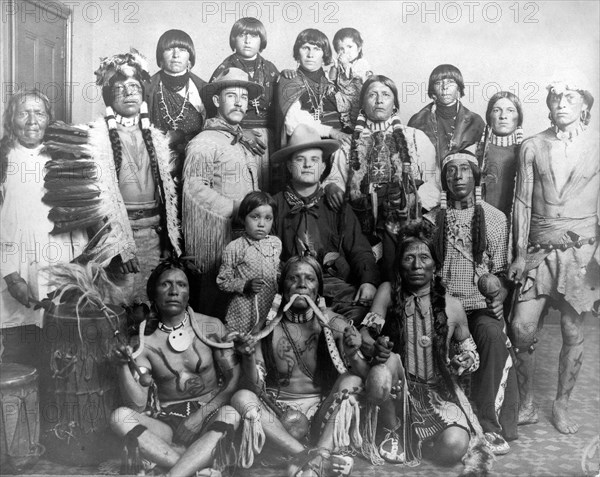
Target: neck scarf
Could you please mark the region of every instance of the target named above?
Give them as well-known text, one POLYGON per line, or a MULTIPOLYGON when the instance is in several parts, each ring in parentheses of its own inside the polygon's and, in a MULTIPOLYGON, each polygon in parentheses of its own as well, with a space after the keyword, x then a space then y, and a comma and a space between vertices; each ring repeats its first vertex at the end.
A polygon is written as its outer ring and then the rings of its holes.
POLYGON ((287 217, 292 217, 300 213, 304 214, 308 214, 318 218, 318 203, 324 194, 323 189, 319 186, 314 193, 307 197, 301 197, 291 185, 287 185, 284 192, 284 196, 291 209, 287 217))
POLYGON ((167 89, 173 92, 177 92, 181 90, 188 85, 190 77, 189 71, 182 75, 178 76, 174 76, 170 75, 163 70, 160 70, 160 77, 163 84, 167 89))

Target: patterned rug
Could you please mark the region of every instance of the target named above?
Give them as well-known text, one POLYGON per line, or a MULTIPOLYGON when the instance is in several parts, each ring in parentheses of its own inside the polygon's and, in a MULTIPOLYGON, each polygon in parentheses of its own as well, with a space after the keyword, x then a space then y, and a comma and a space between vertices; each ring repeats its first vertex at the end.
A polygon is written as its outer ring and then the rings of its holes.
MULTIPOLYGON (((557 315, 553 313, 546 319, 546 323, 539 336, 537 370, 535 386, 540 419, 539 424, 519 427, 519 439, 510 443, 511 449, 509 454, 497 458, 491 475, 513 477, 590 476, 597 475, 600 463, 597 448, 594 457, 584 457, 586 448, 594 447, 600 433, 600 328, 598 319, 590 316, 586 320, 585 326, 586 336, 584 360, 578 381, 571 399, 571 412, 580 425, 579 433, 570 436, 561 434, 550 423, 552 404, 556 391, 557 381, 558 357, 561 344, 560 326, 557 315)), ((462 468, 461 464, 449 468, 439 467, 425 461, 417 468, 387 465, 375 468, 362 458, 356 458, 353 477, 383 477, 400 475, 408 477, 432 477, 458 475, 462 468)), ((84 467, 69 467, 51 462, 47 455, 34 466, 23 473, 30 475, 108 475, 118 472, 118 460, 112 460, 94 468, 84 467)), ((241 477, 283 477, 285 469, 256 467, 249 470, 238 470, 235 475, 241 477)), ((5 475, 0 465, 0 475, 5 475)))

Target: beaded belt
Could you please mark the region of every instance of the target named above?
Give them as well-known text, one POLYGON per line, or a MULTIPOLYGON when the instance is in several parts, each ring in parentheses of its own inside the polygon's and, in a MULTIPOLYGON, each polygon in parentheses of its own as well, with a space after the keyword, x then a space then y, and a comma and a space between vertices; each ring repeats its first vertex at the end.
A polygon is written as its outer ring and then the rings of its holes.
POLYGON ((160 214, 160 210, 157 206, 153 208, 147 209, 127 210, 129 220, 137 220, 152 217, 160 214))
POLYGON ((537 252, 541 250, 548 251, 556 250, 560 250, 564 251, 570 248, 580 248, 586 244, 593 245, 598 239, 598 237, 592 237, 590 238, 581 238, 569 242, 561 243, 530 243, 528 247, 528 252, 537 252))

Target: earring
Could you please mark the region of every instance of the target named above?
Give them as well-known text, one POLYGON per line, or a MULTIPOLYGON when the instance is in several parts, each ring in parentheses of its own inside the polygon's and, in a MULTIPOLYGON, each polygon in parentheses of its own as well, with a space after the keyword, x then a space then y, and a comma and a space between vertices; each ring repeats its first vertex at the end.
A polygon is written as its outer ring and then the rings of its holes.
POLYGON ((481 203, 482 199, 482 187, 480 186, 475 186, 475 204, 481 203))
POLYGON ((580 119, 583 124, 586 125, 588 124, 591 118, 590 110, 586 109, 582 111, 580 115, 580 119))
POLYGON ((398 108, 396 108, 395 105, 392 111, 392 116, 396 115, 398 112, 398 108))
POLYGON ((447 209, 447 195, 446 191, 442 191, 440 194, 440 209, 447 209))
POLYGON ((550 113, 549 112, 548 117, 549 121, 550 119, 551 127, 555 127, 555 125, 553 121, 552 114, 550 113))

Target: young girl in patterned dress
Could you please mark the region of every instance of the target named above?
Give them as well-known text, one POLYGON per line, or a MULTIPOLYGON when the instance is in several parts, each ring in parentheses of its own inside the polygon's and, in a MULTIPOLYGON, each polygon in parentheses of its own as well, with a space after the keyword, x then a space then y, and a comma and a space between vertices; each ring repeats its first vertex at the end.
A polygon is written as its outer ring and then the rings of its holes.
POLYGON ((241 237, 229 243, 225 249, 217 280, 217 284, 220 289, 233 295, 229 304, 226 316, 226 324, 230 331, 249 332, 259 320, 265 317, 270 308, 277 290, 277 284, 280 271, 280 256, 282 249, 282 243, 278 237, 269 235, 275 214, 276 208, 275 202, 269 194, 261 191, 254 191, 246 195, 240 204, 239 217, 244 224, 245 231, 241 237))

